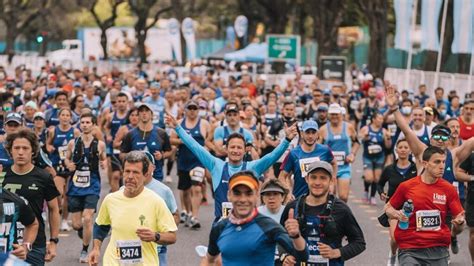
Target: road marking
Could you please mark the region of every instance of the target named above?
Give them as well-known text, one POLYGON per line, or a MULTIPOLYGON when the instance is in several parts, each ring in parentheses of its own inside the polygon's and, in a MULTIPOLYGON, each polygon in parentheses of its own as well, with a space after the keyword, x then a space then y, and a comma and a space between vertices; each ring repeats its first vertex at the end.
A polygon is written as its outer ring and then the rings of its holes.
POLYGON ((376 217, 370 217, 370 220, 378 220, 378 218, 376 217))
POLYGON ((388 234, 390 232, 387 230, 381 230, 380 233, 388 234))
POLYGON ((360 208, 364 208, 365 209, 371 207, 367 205, 359 205, 360 208))
POLYGON ((377 212, 377 210, 371 209, 365 209, 364 211, 368 213, 373 213, 377 212))
POLYGON ((68 234, 63 234, 59 233, 58 236, 63 237, 67 237, 70 235, 68 234))

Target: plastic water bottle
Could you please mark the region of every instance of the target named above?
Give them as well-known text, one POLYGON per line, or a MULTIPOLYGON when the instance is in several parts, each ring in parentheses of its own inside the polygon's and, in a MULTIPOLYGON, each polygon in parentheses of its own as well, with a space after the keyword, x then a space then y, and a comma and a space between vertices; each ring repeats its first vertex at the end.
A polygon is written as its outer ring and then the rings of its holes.
MULTIPOLYGON (((409 218, 412 215, 414 208, 412 199, 408 199, 404 204, 402 209, 404 213, 405 216, 409 218)), ((409 221, 399 221, 398 226, 400 229, 405 230, 407 229, 409 225, 409 221)))

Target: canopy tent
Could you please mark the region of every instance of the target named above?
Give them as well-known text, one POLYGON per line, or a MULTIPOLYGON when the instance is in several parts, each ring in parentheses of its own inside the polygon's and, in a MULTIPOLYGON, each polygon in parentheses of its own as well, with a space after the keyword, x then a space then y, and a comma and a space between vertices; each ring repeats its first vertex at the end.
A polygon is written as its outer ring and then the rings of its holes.
POLYGON ((244 62, 248 62, 261 63, 265 62, 267 55, 267 44, 265 43, 251 43, 246 47, 240 50, 233 52, 225 54, 224 59, 224 60, 229 61, 244 62))
POLYGON ((205 55, 204 58, 211 59, 219 60, 223 60, 225 55, 227 54, 235 51, 235 49, 231 47, 227 46, 224 47, 212 53, 205 55))

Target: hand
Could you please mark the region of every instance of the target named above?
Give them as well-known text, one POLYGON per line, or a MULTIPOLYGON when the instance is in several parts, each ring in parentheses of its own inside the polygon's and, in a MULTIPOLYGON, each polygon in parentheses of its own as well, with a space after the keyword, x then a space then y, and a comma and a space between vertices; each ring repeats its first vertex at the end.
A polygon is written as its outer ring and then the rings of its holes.
POLYGON ((53 153, 55 151, 55 147, 51 145, 47 144, 46 147, 46 151, 47 149, 48 153, 53 153))
POLYGON ((15 256, 22 260, 25 260, 27 256, 28 251, 27 251, 26 247, 23 246, 18 244, 13 244, 13 246, 14 250, 10 253, 15 256))
POLYGON ((340 258, 341 254, 339 249, 334 249, 328 245, 324 244, 325 243, 318 242, 318 246, 320 254, 323 258, 332 259, 340 258))
POLYGON ((163 159, 163 154, 159 151, 155 151, 154 155, 155 159, 155 160, 159 161, 163 159))
POLYGON ((456 218, 452 220, 452 223, 458 225, 463 225, 465 221, 465 218, 461 215, 462 216, 457 216, 456 218))
POLYGON ((285 129, 285 135, 287 138, 292 140, 297 134, 297 123, 294 123, 293 125, 289 127, 285 124, 284 131, 285 129))
POLYGON ((355 155, 352 153, 351 153, 345 157, 347 158, 345 159, 347 163, 353 163, 355 159, 355 155))
POLYGON ((409 220, 407 216, 406 216, 402 210, 396 210, 393 214, 394 218, 398 220, 398 221, 407 222, 409 220))
POLYGON ((137 236, 143 241, 148 242, 154 242, 155 240, 155 232, 148 228, 138 228, 136 231, 137 236))
POLYGON ((56 250, 56 244, 51 242, 47 245, 45 259, 46 262, 51 262, 56 256, 57 255, 56 250))
POLYGON ((67 167, 70 172, 71 170, 71 172, 76 170, 76 165, 74 163, 70 162, 68 164, 67 162, 67 167))
POLYGON ((383 191, 380 195, 380 199, 383 201, 389 200, 388 199, 388 197, 386 193, 384 192, 383 191))
POLYGON ((289 192, 291 193, 288 193, 287 198, 287 202, 290 202, 295 200, 295 195, 294 197, 293 193, 289 192))
POLYGON ((285 228, 287 231, 290 237, 295 237, 299 235, 300 235, 299 227, 299 223, 298 222, 294 217, 294 210, 292 207, 289 211, 288 215, 288 219, 285 222, 285 228))
POLYGON ((106 167, 106 163, 108 163, 104 160, 101 161, 100 159, 99 164, 99 165, 101 169, 105 169, 106 167))
POLYGON ((107 134, 106 137, 106 142, 109 143, 113 141, 113 140, 112 136, 107 134))
POLYGON ((390 108, 391 109, 397 106, 398 102, 398 98, 397 91, 395 87, 391 85, 390 85, 385 88, 385 101, 390 108))
POLYGON ((88 257, 89 265, 90 265, 94 266, 99 264, 100 250, 95 248, 89 253, 88 257))
POLYGON ((172 115, 167 111, 165 111, 165 117, 164 115, 165 123, 166 125, 171 128, 175 129, 177 127, 178 123, 175 117, 172 115))
POLYGON ((289 255, 287 256, 286 256, 284 260, 282 265, 285 266, 292 266, 296 264, 296 258, 290 255, 289 255))

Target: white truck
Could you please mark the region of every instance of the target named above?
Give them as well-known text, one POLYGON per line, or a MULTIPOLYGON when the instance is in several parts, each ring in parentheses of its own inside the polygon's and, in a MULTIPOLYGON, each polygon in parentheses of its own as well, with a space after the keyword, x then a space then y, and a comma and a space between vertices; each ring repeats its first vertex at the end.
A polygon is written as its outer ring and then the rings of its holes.
POLYGON ((46 57, 53 63, 59 64, 64 66, 68 68, 73 68, 78 67, 83 58, 83 54, 82 41, 77 39, 67 39, 62 42, 62 49, 57 50, 53 51, 47 53, 46 57))

